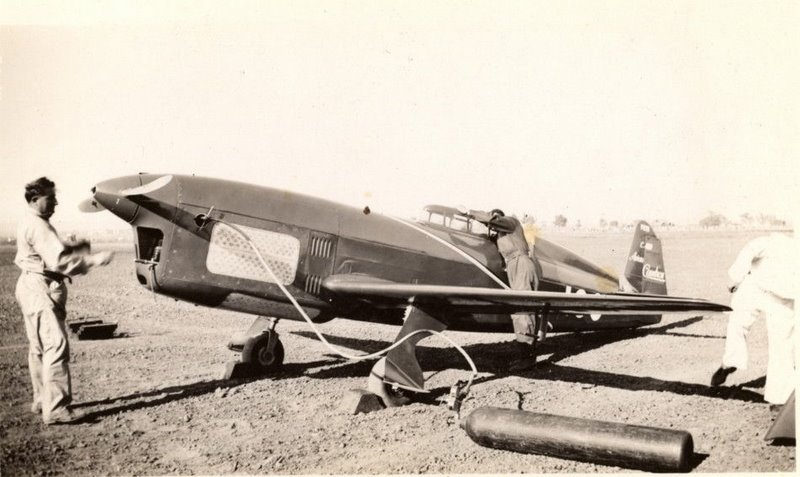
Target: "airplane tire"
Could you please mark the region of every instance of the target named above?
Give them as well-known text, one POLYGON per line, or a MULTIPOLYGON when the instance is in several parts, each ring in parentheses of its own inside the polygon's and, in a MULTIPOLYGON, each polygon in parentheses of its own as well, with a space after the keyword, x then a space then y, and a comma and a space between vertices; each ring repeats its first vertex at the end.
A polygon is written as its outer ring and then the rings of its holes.
POLYGON ((265 373, 278 370, 282 365, 284 358, 284 349, 281 341, 278 338, 273 352, 268 352, 268 346, 269 336, 265 334, 249 340, 245 344, 242 351, 242 362, 249 363, 261 372, 265 373))

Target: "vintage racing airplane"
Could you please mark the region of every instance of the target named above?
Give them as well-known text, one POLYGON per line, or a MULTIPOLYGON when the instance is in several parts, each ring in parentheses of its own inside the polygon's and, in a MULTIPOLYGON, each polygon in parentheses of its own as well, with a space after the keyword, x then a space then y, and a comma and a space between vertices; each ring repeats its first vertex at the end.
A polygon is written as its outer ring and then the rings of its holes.
POLYGON ((140 284, 157 293, 198 304, 250 313, 259 317, 243 339, 228 346, 242 352, 242 360, 269 372, 282 366, 284 351, 275 329, 278 319, 308 320, 310 324, 326 322, 337 317, 402 326, 393 346, 375 367, 386 385, 425 393, 423 373, 415 355, 417 341, 446 329, 468 331, 513 333, 510 314, 524 312, 548 315, 553 332, 636 327, 660 322, 662 312, 727 311, 728 307, 700 299, 668 297, 660 241, 646 222, 637 223, 624 276, 618 277, 559 246, 539 237, 535 249, 542 273, 538 291, 510 290, 501 258, 485 227, 453 207, 427 206, 427 217, 418 221, 399 219, 287 191, 236 182, 191 176, 141 174, 115 178, 99 183, 92 190, 94 196, 81 204, 82 211, 108 210, 132 225, 134 231, 136 275, 140 284))

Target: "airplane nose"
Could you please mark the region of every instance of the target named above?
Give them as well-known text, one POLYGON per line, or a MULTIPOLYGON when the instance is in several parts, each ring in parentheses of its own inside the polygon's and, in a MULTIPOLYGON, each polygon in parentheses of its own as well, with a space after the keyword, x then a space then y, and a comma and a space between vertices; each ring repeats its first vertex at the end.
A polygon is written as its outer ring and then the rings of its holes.
POLYGON ((121 191, 141 186, 142 185, 140 176, 136 175, 115 178, 99 183, 92 189, 95 201, 122 219, 130 223, 134 221, 138 212, 139 206, 124 195, 121 191))

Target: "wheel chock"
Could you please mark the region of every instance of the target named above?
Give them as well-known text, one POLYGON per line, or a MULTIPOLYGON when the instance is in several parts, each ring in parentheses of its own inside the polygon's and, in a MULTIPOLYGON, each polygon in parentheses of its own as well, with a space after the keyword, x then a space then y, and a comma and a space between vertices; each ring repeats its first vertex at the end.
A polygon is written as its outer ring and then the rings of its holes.
POLYGON ((384 409, 385 407, 380 397, 373 393, 363 389, 352 389, 347 391, 342 401, 341 408, 344 413, 355 415, 361 413, 367 413, 384 409))
POLYGON ((226 365, 224 373, 221 379, 226 380, 248 378, 257 377, 256 367, 249 363, 245 363, 240 361, 228 361, 226 365))
POLYGON ((108 339, 113 337, 118 325, 115 323, 103 323, 99 324, 85 325, 79 328, 77 335, 78 339, 81 340, 108 339))
POLYGON ((82 320, 67 321, 66 324, 72 333, 77 333, 81 327, 88 325, 94 325, 103 323, 103 321, 99 319, 80 319, 82 320))
POLYGON ((66 324, 70 331, 76 336, 78 340, 91 340, 108 339, 113 337, 118 324, 111 322, 105 322, 99 319, 85 319, 66 322, 66 324))
POLYGON ((795 412, 795 396, 794 390, 775 418, 775 420, 766 434, 764 440, 796 439, 795 412))

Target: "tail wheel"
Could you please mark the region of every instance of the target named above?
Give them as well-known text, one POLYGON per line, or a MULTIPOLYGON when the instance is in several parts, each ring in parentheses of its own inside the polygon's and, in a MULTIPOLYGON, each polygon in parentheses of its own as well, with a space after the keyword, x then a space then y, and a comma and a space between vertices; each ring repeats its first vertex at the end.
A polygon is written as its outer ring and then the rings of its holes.
POLYGON ((264 373, 277 371, 282 365, 284 358, 284 349, 282 344, 277 335, 273 338, 275 343, 272 350, 269 349, 270 333, 266 333, 248 340, 245 344, 242 351, 242 362, 249 363, 254 366, 260 371, 264 373))

